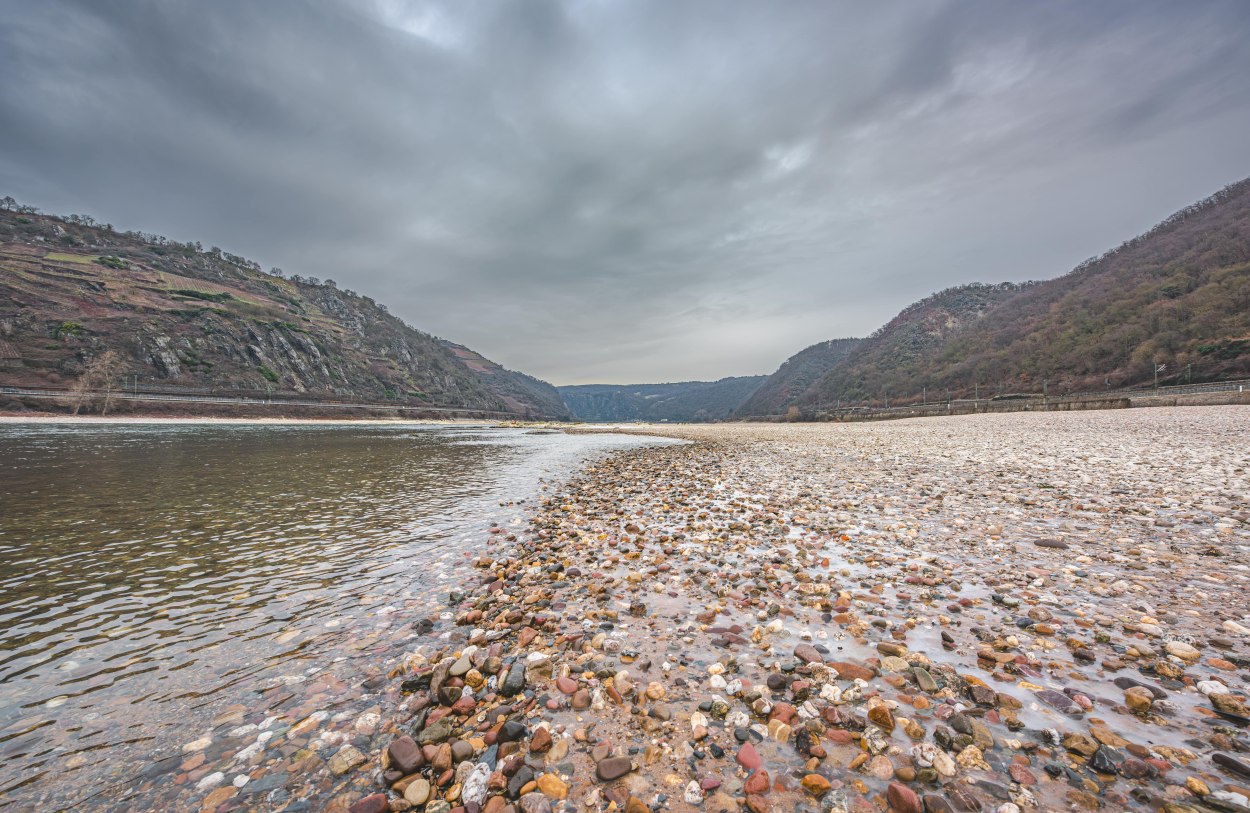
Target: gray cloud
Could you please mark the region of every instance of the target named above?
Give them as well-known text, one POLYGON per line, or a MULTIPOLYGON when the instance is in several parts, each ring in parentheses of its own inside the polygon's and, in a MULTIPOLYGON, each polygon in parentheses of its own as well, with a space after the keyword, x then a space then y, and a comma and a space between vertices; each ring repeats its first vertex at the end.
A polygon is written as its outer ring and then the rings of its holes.
POLYGON ((244 0, 0 0, 0 190, 50 211, 86 213, 117 224, 210 244, 371 294, 418 327, 467 344, 502 363, 561 383, 653 381, 768 372, 795 350, 826 337, 867 334, 912 301, 953 283, 1053 277, 1224 184, 1250 174, 1244 135, 1250 122, 1250 7, 1243 2, 1002 2, 844 3, 651 2, 244 0))

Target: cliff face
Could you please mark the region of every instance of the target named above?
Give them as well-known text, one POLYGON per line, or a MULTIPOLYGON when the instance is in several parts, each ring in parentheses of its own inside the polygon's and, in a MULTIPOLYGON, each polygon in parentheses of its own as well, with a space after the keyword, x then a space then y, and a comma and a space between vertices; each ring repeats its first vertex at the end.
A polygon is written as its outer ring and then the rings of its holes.
POLYGON ((73 381, 92 358, 110 349, 123 356, 125 377, 141 384, 239 391, 267 390, 317 396, 426 404, 511 412, 523 417, 567 417, 567 412, 549 384, 504 369, 465 349, 409 327, 372 299, 324 282, 266 274, 254 263, 227 253, 48 216, 0 211, 0 375, 7 384, 61 386, 73 381))

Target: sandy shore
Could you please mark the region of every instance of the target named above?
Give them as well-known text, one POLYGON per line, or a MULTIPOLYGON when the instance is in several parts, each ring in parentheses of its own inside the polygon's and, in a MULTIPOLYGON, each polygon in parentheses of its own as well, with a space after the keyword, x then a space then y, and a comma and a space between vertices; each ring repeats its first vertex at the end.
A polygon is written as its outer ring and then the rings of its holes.
POLYGON ((630 428, 692 439, 696 443, 618 453, 590 467, 545 504, 504 556, 476 560, 479 577, 453 602, 455 627, 437 646, 412 653, 390 673, 407 695, 388 747, 374 762, 358 752, 337 766, 357 773, 331 809, 547 813, 552 809, 897 811, 1110 809, 1239 810, 1250 804, 1250 751, 1243 687, 1250 661, 1250 410, 1242 406, 1036 415, 1013 414, 846 425, 736 425, 630 428))

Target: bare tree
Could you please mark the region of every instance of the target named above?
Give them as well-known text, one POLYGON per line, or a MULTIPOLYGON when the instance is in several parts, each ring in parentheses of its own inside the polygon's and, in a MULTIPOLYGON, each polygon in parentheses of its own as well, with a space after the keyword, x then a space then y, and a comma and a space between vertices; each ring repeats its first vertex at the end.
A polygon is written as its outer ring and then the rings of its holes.
POLYGON ((77 415, 83 406, 90 406, 98 395, 102 394, 103 398, 101 414, 106 415, 111 406, 113 394, 124 368, 122 357, 115 350, 107 350, 91 360, 70 390, 70 395, 74 403, 73 415, 77 415))

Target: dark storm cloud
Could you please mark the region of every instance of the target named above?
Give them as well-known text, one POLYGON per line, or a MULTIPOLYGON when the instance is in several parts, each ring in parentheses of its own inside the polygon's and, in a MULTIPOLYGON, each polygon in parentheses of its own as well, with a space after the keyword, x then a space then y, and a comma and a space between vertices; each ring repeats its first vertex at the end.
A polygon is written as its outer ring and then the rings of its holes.
POLYGON ((1055 276, 1250 170, 1244 135, 1250 122, 1250 6, 1243 2, 900 3, 576 2, 234 1, 0 0, 0 191, 54 212, 84 212, 116 224, 210 244, 371 294, 418 327, 466 343, 502 363, 560 382, 667 380, 771 371, 785 356, 819 339, 868 333, 913 300, 955 283, 1055 276))

